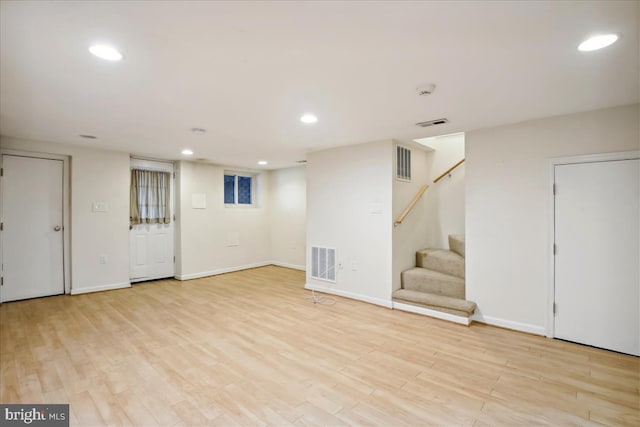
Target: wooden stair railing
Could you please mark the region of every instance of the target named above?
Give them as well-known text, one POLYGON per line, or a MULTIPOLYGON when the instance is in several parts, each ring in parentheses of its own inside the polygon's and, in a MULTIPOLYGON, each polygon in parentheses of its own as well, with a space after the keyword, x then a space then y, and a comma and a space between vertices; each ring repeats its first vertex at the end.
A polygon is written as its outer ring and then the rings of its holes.
MULTIPOLYGON (((420 189, 416 195, 412 200, 407 207, 398 218, 394 223, 394 227, 400 225, 408 215, 428 188, 429 186, 428 184, 424 184, 420 189)), ((446 176, 447 176, 455 169, 465 162, 464 158, 458 162, 448 169, 443 173, 436 178, 433 182, 434 184, 438 182, 446 176)))
POLYGON ((416 195, 406 208, 394 223, 394 226, 397 226, 401 224, 426 191, 430 185, 424 184, 420 189, 416 195))
POLYGON ((465 159, 464 158, 458 162, 443 173, 434 180, 434 184, 438 182, 446 176, 448 175, 455 169, 463 163, 465 162, 465 159))

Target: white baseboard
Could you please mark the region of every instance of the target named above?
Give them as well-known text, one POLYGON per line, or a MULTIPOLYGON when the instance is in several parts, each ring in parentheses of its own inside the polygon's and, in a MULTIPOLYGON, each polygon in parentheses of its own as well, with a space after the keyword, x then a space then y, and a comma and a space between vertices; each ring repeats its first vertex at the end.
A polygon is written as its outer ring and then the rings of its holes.
POLYGON ((297 270, 306 271, 306 267, 304 266, 287 263, 283 262, 275 261, 271 261, 272 266, 273 265, 297 270))
POLYGON ((273 263, 270 261, 265 261, 261 262, 231 267, 222 268, 210 271, 204 272, 195 273, 183 275, 176 275, 175 278, 182 281, 211 276, 233 272, 238 271, 255 268, 267 266, 273 263))
POLYGON ((70 294, 74 295, 88 293, 103 291, 118 289, 127 288, 131 287, 131 282, 124 282, 120 283, 104 285, 88 287, 79 287, 81 288, 72 287, 70 294))
POLYGON ((369 303, 381 306, 388 308, 392 308, 392 301, 368 296, 349 292, 327 287, 315 284, 310 284, 305 284, 305 289, 336 295, 369 303))
POLYGON ((504 328, 528 333, 532 334, 545 336, 547 331, 545 327, 534 325, 517 322, 483 315, 476 312, 472 317, 473 320, 490 325, 496 326, 504 328))
POLYGON ((404 303, 393 301, 393 309, 424 315, 464 325, 469 326, 471 322, 470 318, 442 312, 422 307, 404 303))

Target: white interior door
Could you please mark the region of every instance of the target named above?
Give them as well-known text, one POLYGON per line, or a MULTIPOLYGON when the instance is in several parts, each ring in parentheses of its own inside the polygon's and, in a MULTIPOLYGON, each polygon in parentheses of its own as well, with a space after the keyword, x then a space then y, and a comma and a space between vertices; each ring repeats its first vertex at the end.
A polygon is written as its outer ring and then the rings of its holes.
POLYGON ((0 301, 4 302, 60 294, 64 294, 63 239, 63 161, 50 159, 17 156, 4 154, 2 158, 3 175, 2 180, 2 283, 0 287, 0 301))
MULTIPOLYGON (((168 224, 140 224, 131 226, 130 235, 130 282, 135 282, 170 277, 174 277, 174 229, 173 220, 168 224)), ((169 163, 144 160, 132 159, 131 164, 132 168, 155 170, 173 173, 173 164, 169 163)), ((171 211, 173 214, 174 186, 174 180, 171 178, 170 195, 171 211)))
POLYGON ((555 165, 555 180, 557 191, 555 198, 555 240, 557 247, 555 262, 555 295, 556 311, 554 325, 554 337, 640 356, 640 212, 639 208, 640 190, 639 159, 560 165, 555 165))

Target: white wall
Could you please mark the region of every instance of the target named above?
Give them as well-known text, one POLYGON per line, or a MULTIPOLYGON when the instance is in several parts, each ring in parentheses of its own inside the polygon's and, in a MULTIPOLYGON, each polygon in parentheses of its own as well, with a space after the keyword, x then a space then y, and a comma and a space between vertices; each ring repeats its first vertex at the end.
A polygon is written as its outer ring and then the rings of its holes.
POLYGON ((268 189, 268 173, 261 173, 257 179, 257 205, 253 207, 227 207, 224 203, 224 189, 223 185, 224 167, 208 164, 182 161, 178 163, 179 221, 179 256, 176 257, 177 277, 187 279, 199 277, 256 266, 269 264, 271 259, 271 247, 268 206, 269 198, 265 196, 268 189), (192 204, 193 194, 206 196, 206 209, 193 209, 192 204), (238 246, 234 245, 236 234, 238 246))
POLYGON ((547 313, 547 295, 550 242, 548 236, 551 209, 548 205, 549 189, 549 159, 556 157, 636 150, 640 149, 640 111, 638 104, 608 109, 526 122, 505 126, 468 132, 466 136, 466 264, 467 298, 478 303, 479 319, 490 323, 541 334, 545 333, 547 313))
POLYGON ((455 134, 421 139, 417 140, 435 150, 428 157, 429 179, 430 187, 428 197, 427 215, 426 219, 428 223, 428 246, 436 248, 448 248, 448 236, 452 234, 465 234, 465 163, 456 168, 449 177, 445 177, 437 183, 432 183, 436 178, 465 157, 465 136, 463 132, 455 134))
MULTIPOLYGON (((224 167, 190 162, 179 162, 176 167, 176 276, 180 278, 191 278, 275 262, 282 265, 304 268, 305 262, 306 175, 305 166, 262 173, 257 180, 257 206, 253 208, 237 207, 225 207, 223 201, 223 181, 224 167), (207 209, 192 209, 192 194, 206 194, 207 209), (233 233, 238 233, 239 246, 228 246, 233 233)), ((0 140, 1 148, 70 156, 71 214, 71 293, 80 293, 129 286, 129 202, 130 154, 85 148, 78 146, 16 139, 2 136, 0 140), (91 208, 94 201, 106 202, 109 206, 109 212, 94 213, 91 208), (107 264, 99 264, 100 255, 107 255, 107 264)))
POLYGON ((311 268, 307 268, 307 287, 327 290, 342 295, 390 307, 392 287, 392 178, 393 169, 392 141, 382 141, 315 152, 308 155, 307 174, 307 265, 310 266, 311 245, 337 248, 337 260, 344 268, 337 270, 337 280, 335 284, 312 279, 310 275, 311 268))
MULTIPOLYGON (((401 224, 393 228, 393 239, 392 288, 397 291, 401 286, 401 272, 408 269, 415 267, 415 252, 429 246, 431 241, 435 240, 432 218, 436 215, 433 193, 430 176, 431 163, 434 153, 428 147, 422 147, 417 144, 397 143, 411 150, 412 168, 412 178, 410 182, 395 179, 395 168, 392 188, 392 221, 396 220, 410 203, 424 184, 429 184, 430 187, 401 224)), ((396 149, 395 143, 392 148, 393 161, 392 165, 396 165, 395 157, 396 149)))
POLYGON ((3 136, 0 140, 2 148, 70 156, 71 213, 70 217, 71 229, 71 281, 72 293, 76 293, 127 286, 129 282, 129 154, 84 148, 76 146, 15 139, 3 136), (92 212, 93 201, 107 202, 109 208, 108 212, 92 212), (99 264, 100 255, 107 255, 107 264, 99 264))
POLYGON ((305 258, 306 240, 306 166, 288 168, 276 170, 269 172, 269 226, 271 238, 271 259, 275 264, 304 270, 306 262, 305 258))
MULTIPOLYGON (((451 172, 451 177, 446 177, 433 185, 432 197, 436 199, 436 211, 435 222, 437 226, 433 247, 448 248, 448 236, 452 234, 465 234, 465 184, 466 164, 464 163, 451 172)), ((462 133, 435 138, 430 145, 434 149, 431 176, 432 181, 445 171, 454 165, 465 157, 465 137, 462 133)))

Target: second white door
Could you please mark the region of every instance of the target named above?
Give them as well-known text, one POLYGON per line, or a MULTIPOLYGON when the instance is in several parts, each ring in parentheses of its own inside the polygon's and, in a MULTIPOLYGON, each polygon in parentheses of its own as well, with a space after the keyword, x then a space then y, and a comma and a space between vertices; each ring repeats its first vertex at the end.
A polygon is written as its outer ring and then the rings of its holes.
POLYGON ((559 165, 555 166, 555 182, 557 186, 555 201, 555 241, 557 245, 557 253, 555 259, 555 302, 557 307, 554 325, 554 337, 640 356, 640 211, 639 207, 640 191, 640 159, 559 165))
MULTIPOLYGON (((137 282, 174 276, 174 231, 173 220, 166 224, 144 224, 132 225, 130 231, 130 282, 137 282)), ((131 164, 132 168, 138 168, 168 172, 173 174, 173 164, 169 163, 144 160, 132 159, 131 164)), ((173 213, 174 188, 173 181, 171 178, 170 193, 170 208, 173 213)))
POLYGON ((3 175, 2 180, 2 247, 3 283, 0 287, 0 302, 64 294, 63 245, 63 161, 59 160, 4 154, 2 158, 3 175))

